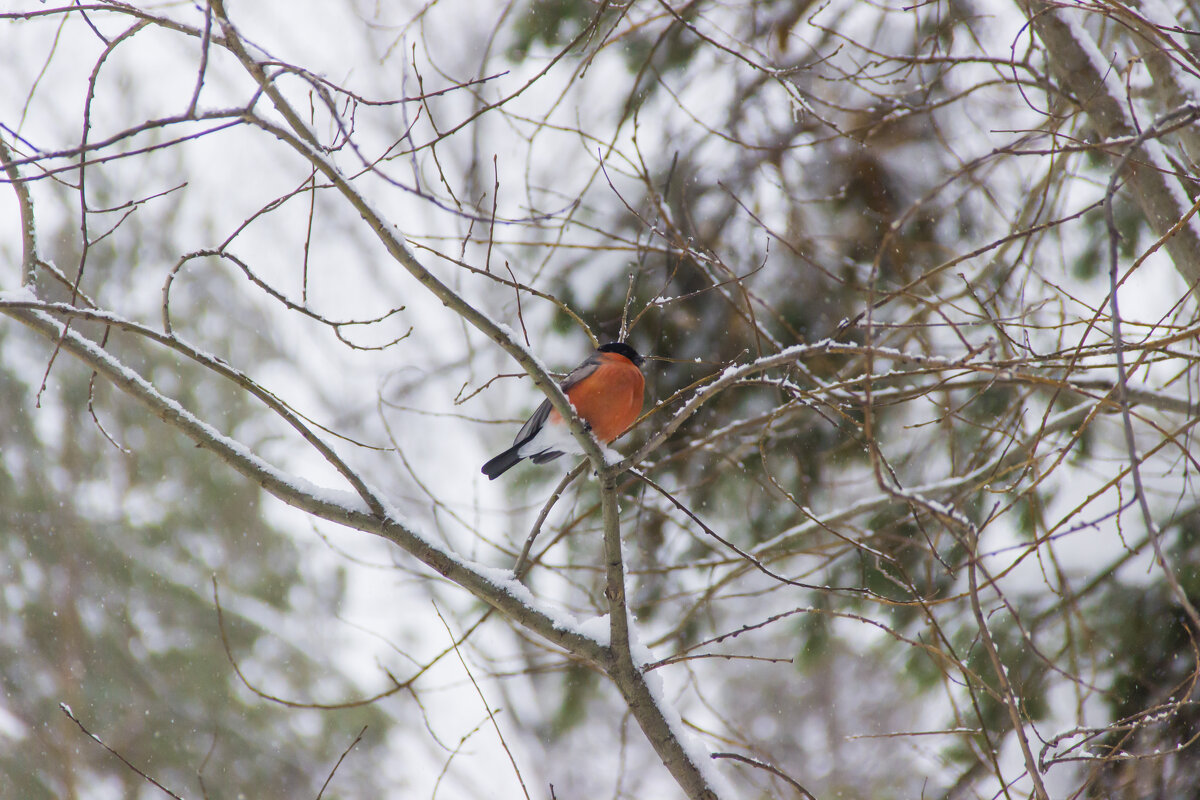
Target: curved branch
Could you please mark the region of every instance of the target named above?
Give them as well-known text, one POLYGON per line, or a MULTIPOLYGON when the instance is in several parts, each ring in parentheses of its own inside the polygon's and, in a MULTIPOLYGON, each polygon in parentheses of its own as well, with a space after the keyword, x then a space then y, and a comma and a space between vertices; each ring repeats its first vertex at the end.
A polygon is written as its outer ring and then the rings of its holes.
POLYGON ((346 479, 376 516, 385 516, 384 505, 374 490, 366 485, 353 469, 326 443, 307 426, 290 406, 245 374, 222 360, 195 348, 171 333, 164 334, 109 312, 82 308, 64 303, 55 303, 26 300, 0 299, 0 310, 19 309, 66 315, 70 319, 82 319, 101 322, 109 326, 134 333, 171 349, 232 382, 256 397, 292 427, 346 479))

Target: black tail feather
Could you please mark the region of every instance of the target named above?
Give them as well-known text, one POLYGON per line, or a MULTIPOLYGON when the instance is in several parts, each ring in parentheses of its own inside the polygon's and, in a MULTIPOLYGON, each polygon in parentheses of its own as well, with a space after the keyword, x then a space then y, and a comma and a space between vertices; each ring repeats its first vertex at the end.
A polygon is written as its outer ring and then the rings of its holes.
POLYGON ((544 451, 530 456, 530 460, 535 464, 543 464, 558 458, 565 453, 561 451, 544 451))
POLYGON ((496 456, 484 464, 481 471, 491 480, 495 480, 499 476, 512 467, 524 459, 518 454, 519 444, 514 446, 496 456))

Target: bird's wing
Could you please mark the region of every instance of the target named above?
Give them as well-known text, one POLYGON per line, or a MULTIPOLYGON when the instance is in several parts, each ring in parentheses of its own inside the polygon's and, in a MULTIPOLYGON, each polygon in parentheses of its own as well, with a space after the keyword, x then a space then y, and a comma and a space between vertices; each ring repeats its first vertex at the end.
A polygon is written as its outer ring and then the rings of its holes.
MULTIPOLYGON (((552 408, 551 402, 547 398, 536 409, 520 430, 514 440, 514 446, 518 446, 530 440, 536 435, 547 419, 552 408)), ((560 384, 562 391, 566 392, 597 370, 602 362, 599 354, 593 354, 568 374, 560 384)))
POLYGON ((561 382, 560 387, 564 392, 567 392, 583 380, 595 372, 603 363, 600 354, 594 353, 567 375, 565 379, 561 382))
POLYGON ((514 447, 518 447, 524 444, 534 437, 541 428, 547 419, 552 408, 551 402, 547 399, 542 402, 525 423, 519 431, 514 440, 514 447))

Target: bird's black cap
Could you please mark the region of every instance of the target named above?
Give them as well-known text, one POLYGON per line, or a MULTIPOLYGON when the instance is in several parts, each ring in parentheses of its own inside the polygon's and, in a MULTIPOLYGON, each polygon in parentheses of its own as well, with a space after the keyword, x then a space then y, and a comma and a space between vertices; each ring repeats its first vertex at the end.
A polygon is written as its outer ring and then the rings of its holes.
POLYGON ((618 342, 612 342, 601 345, 598 349, 599 352, 605 352, 614 353, 625 357, 639 367, 643 364, 644 358, 632 347, 626 343, 618 342))

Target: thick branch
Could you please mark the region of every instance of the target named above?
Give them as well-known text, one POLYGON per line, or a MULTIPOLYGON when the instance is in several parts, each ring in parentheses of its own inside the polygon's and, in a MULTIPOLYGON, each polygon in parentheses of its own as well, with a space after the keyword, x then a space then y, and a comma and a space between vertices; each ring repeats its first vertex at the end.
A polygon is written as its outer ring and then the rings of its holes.
MULTIPOLYGON (((1111 138, 1135 135, 1137 130, 1120 95, 1120 85, 1113 80, 1113 70, 1097 48, 1087 31, 1069 18, 1069 13, 1052 4, 1035 0, 1019 0, 1035 32, 1046 48, 1052 70, 1073 96, 1101 137, 1111 138)), ((1163 236, 1188 212, 1191 205, 1171 168, 1158 141, 1146 141, 1142 148, 1143 161, 1130 160, 1127 181, 1150 225, 1158 236, 1163 236)), ((1200 228, 1195 223, 1184 225, 1166 241, 1166 247, 1177 269, 1188 283, 1196 297, 1200 299, 1200 228)))
POLYGON ((606 671, 623 696, 630 711, 667 768, 690 799, 697 800, 717 800, 718 795, 700 765, 699 756, 688 752, 682 740, 683 732, 673 728, 654 693, 647 684, 644 659, 639 659, 630 640, 617 497, 617 478, 622 470, 610 467, 600 473, 606 576, 606 596, 609 605, 610 621, 609 659, 605 664, 606 671))
POLYGON ((22 258, 21 281, 22 285, 31 284, 37 261, 37 248, 35 220, 32 202, 27 184, 22 178, 11 151, 0 136, 0 159, 16 194, 19 207, 22 233, 22 258))
POLYGON ((39 311, 9 306, 0 310, 51 341, 62 341, 62 349, 76 357, 152 411, 158 417, 287 504, 326 520, 384 537, 448 579, 471 592, 474 596, 562 649, 595 663, 604 663, 607 649, 598 642, 563 625, 561 620, 541 610, 526 589, 515 580, 497 576, 496 572, 460 559, 404 523, 393 510, 383 517, 372 514, 366 506, 351 495, 340 497, 280 471, 231 438, 224 435, 163 394, 140 375, 123 364, 96 343, 39 311))

